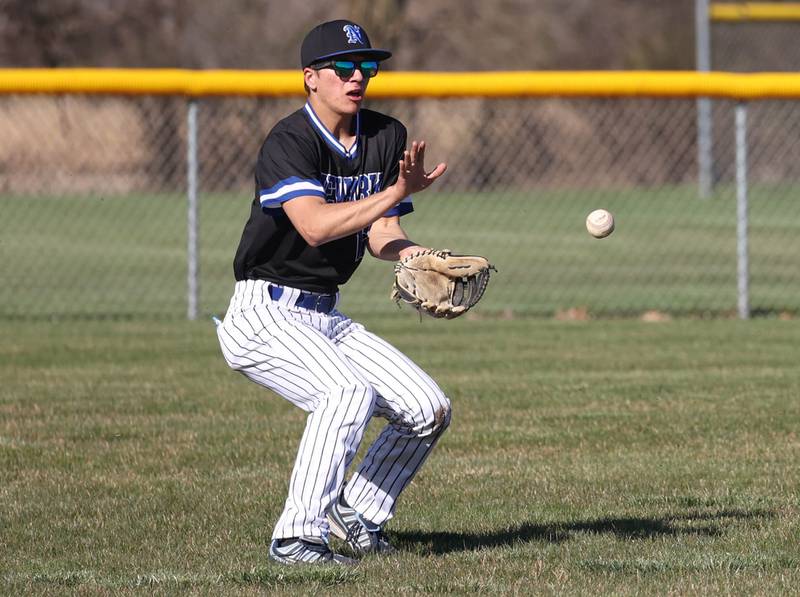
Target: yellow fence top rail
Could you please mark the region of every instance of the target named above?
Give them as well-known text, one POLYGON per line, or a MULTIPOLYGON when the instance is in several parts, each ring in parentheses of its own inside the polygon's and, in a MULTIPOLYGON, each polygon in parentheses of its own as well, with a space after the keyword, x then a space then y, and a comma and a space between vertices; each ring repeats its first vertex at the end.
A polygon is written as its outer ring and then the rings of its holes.
MULTIPOLYGON (((713 97, 733 99, 800 99, 800 73, 740 73, 677 71, 514 71, 510 72, 384 72, 371 82, 369 96, 374 98, 487 97, 713 97)), ((0 94, 93 94, 116 95, 177 95, 193 97, 254 95, 263 96, 304 96, 300 70, 262 71, 243 71, 155 69, 0 69, 0 94)))
POLYGON ((756 2, 749 3, 710 3, 709 8, 709 15, 712 21, 795 21, 800 20, 800 3, 756 2))

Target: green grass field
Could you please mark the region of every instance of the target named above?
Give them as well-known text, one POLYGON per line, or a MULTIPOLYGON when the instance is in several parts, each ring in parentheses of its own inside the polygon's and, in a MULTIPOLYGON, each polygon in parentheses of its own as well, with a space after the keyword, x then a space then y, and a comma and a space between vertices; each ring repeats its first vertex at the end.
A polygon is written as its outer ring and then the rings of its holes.
MULTIPOLYGON (((680 314, 704 315, 735 315, 737 303, 736 204, 733 190, 721 186, 713 198, 700 201, 692 185, 649 189, 501 192, 461 194, 425 193, 415 199, 416 212, 402 220, 411 237, 422 244, 488 256, 499 270, 481 306, 482 313, 547 316, 576 307, 597 315, 631 316, 652 309, 680 314), (587 234, 582 224, 587 213, 600 205, 615 212, 618 230, 609 238, 598 242, 587 234)), ((183 316, 186 312, 186 200, 178 194, 112 197, 0 198, 0 318, 183 316)), ((755 314, 800 313, 800 211, 796 210, 798 187, 754 187, 751 192, 750 228, 751 306, 755 314)), ((232 258, 250 207, 246 192, 240 195, 202 195, 200 213, 200 313, 224 313, 232 290, 232 258)), ((391 265, 367 257, 343 295, 343 309, 357 315, 391 315, 397 309, 387 300, 392 273, 391 265)))
POLYGON ((287 569, 267 563, 265 548, 282 503, 304 417, 298 409, 225 368, 210 323, 171 321, 0 322, 0 595, 202 594, 213 595, 292 594, 374 595, 379 594, 796 594, 800 581, 800 402, 800 322, 765 319, 750 321, 680 319, 662 323, 605 320, 564 322, 530 319, 443 322, 396 315, 367 318, 366 323, 412 356, 437 379, 454 402, 453 423, 421 473, 407 491, 388 530, 401 552, 385 559, 369 558, 353 569, 287 569))

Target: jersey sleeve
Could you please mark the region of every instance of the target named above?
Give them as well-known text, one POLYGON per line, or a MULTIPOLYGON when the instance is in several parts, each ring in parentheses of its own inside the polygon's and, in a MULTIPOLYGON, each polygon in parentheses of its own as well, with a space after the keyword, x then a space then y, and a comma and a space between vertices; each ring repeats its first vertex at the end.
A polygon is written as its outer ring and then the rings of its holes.
MULTIPOLYGON (((388 160, 387 172, 385 177, 386 183, 384 188, 395 184, 399 175, 399 162, 402 158, 407 144, 407 132, 405 127, 401 123, 396 121, 394 129, 394 141, 391 145, 390 155, 388 160)), ((413 211, 412 195, 408 195, 400 203, 386 212, 383 216, 403 216, 413 211)))
POLYGON ((283 132, 273 132, 267 137, 260 151, 255 170, 257 195, 263 210, 279 209, 283 203, 299 196, 314 196, 325 197, 325 191, 320 181, 313 146, 305 147, 299 137, 283 132))

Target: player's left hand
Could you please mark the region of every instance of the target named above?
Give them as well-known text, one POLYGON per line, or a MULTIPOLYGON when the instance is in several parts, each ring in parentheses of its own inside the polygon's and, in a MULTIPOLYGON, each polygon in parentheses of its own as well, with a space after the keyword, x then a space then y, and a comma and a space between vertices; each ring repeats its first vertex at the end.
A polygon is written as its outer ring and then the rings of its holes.
POLYGON ((392 288, 392 297, 396 302, 404 301, 419 311, 433 317, 451 319, 462 315, 480 300, 489 282, 490 271, 495 269, 485 257, 474 255, 456 255, 447 250, 422 249, 418 246, 416 251, 405 254, 395 266, 395 278, 392 288))
POLYGON ((424 164, 425 150, 426 145, 424 141, 413 141, 410 149, 405 150, 403 156, 399 163, 400 168, 397 184, 403 197, 425 190, 429 186, 439 177, 445 172, 447 167, 445 163, 440 163, 430 172, 426 172, 424 164))

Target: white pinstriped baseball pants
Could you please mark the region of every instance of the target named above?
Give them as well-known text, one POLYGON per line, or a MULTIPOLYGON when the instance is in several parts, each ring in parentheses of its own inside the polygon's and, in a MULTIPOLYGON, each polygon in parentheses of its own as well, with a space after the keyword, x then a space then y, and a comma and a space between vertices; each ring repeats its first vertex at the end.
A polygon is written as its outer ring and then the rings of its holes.
POLYGON ((273 532, 273 539, 307 536, 328 537, 327 511, 339 494, 347 469, 356 453, 370 417, 381 416, 389 421, 371 446, 346 487, 345 500, 368 521, 381 525, 393 516, 396 500, 425 460, 450 421, 450 402, 434 381, 401 352, 336 310, 326 314, 293 306, 299 291, 286 287, 277 301, 270 298, 265 280, 238 281, 225 320, 216 328, 222 351, 228 365, 255 382, 270 389, 309 413, 292 473, 286 504, 273 532))

